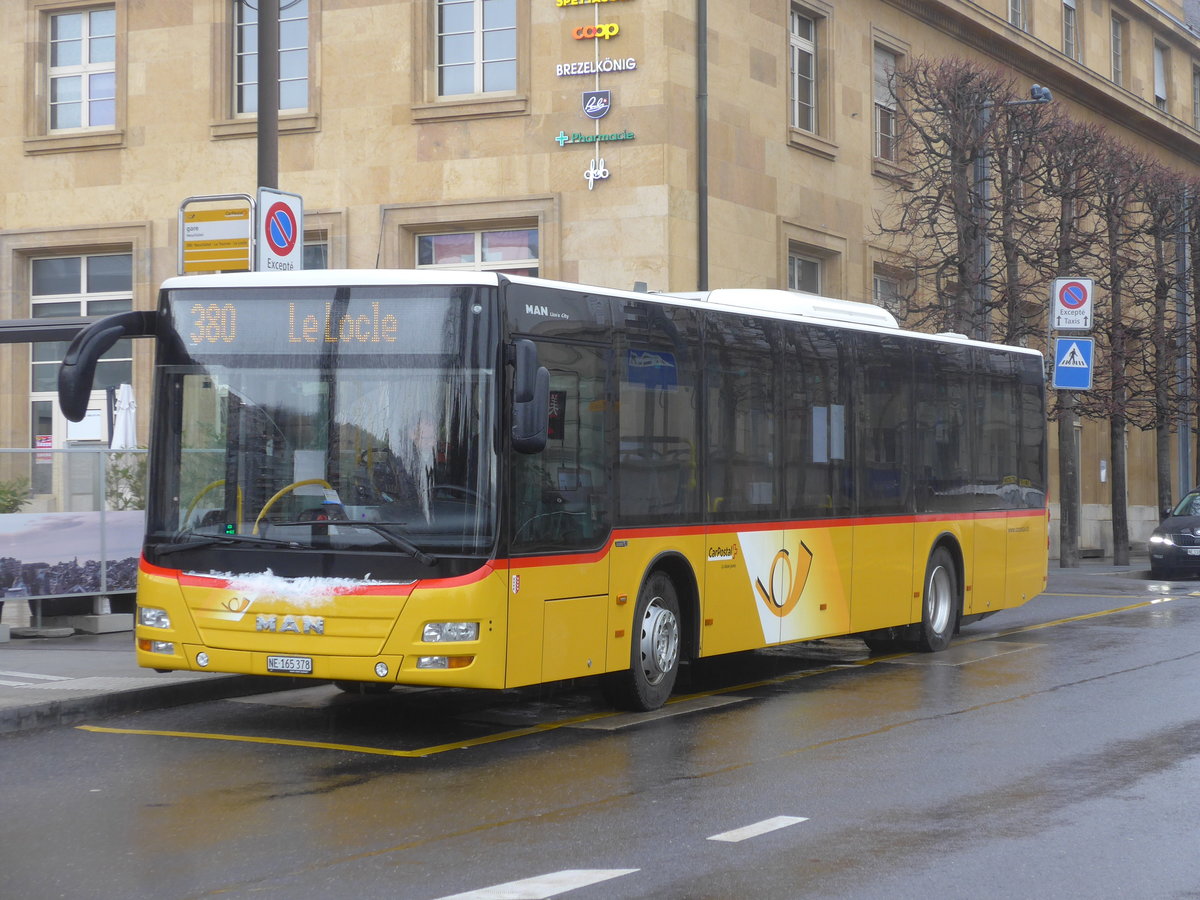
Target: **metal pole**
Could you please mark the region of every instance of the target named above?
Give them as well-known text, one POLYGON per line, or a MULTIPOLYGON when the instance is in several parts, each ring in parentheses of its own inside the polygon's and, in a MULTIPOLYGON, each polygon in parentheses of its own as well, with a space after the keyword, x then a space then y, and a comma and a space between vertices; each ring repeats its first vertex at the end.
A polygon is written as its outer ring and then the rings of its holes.
POLYGON ((278 127, 279 91, 279 0, 258 0, 257 56, 258 60, 257 122, 257 146, 258 186, 274 189, 278 189, 278 127))
POLYGON ((697 191, 698 197, 697 220, 697 290, 704 291, 709 290, 708 179, 707 104, 708 94, 707 65, 707 0, 697 0, 697 191))

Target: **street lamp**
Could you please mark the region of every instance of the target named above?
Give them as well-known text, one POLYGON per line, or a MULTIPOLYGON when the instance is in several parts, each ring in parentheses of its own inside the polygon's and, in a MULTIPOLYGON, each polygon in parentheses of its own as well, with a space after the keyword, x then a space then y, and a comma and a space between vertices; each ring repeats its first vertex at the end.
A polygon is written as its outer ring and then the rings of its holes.
MULTIPOLYGON (((980 315, 986 308, 990 293, 986 280, 991 258, 991 247, 983 232, 990 195, 989 153, 984 146, 975 161, 975 176, 978 187, 976 217, 979 230, 977 239, 978 269, 978 279, 974 287, 976 315, 980 315)), ((1054 101, 1051 89, 1035 83, 1031 86, 1028 99, 1012 100, 999 103, 985 102, 981 108, 981 136, 986 130, 991 111, 994 107, 1011 107, 1044 104, 1054 101)), ((986 339, 990 330, 989 316, 983 316, 981 337, 986 339)))

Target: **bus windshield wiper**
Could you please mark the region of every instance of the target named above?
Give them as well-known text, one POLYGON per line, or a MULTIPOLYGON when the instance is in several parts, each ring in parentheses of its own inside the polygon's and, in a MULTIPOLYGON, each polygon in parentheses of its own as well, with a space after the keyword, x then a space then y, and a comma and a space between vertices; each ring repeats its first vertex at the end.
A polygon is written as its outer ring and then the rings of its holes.
POLYGON ((185 531, 176 535, 176 540, 157 544, 156 549, 159 555, 166 555, 186 550, 198 549, 215 545, 229 545, 243 543, 261 546, 274 546, 298 549, 302 546, 294 541, 285 541, 253 535, 237 534, 206 534, 194 531, 185 531), (184 537, 194 538, 191 540, 181 541, 177 540, 184 537))
POLYGON ((391 522, 378 522, 342 519, 309 521, 279 522, 271 523, 271 527, 281 527, 307 525, 347 526, 367 529, 377 534, 396 547, 404 551, 425 566, 433 566, 437 561, 436 557, 423 551, 411 540, 385 527, 387 525, 401 525, 405 523, 391 522))

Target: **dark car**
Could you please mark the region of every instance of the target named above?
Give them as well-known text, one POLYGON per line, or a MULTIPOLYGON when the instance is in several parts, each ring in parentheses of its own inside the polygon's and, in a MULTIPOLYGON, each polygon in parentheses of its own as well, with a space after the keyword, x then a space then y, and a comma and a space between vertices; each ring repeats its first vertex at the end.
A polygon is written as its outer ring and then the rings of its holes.
POLYGON ((1191 490, 1173 509, 1166 510, 1166 516, 1150 537, 1148 545, 1151 571, 1152 576, 1166 578, 1176 574, 1190 573, 1200 573, 1200 488, 1191 490))

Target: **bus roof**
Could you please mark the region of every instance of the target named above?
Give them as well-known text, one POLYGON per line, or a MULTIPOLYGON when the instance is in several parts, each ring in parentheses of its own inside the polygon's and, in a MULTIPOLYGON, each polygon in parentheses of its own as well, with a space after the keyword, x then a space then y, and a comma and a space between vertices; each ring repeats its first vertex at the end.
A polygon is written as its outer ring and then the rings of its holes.
POLYGON ((772 318, 816 321, 863 330, 901 331, 907 335, 928 340, 949 341, 1002 348, 1015 352, 1043 355, 1038 350, 974 340, 960 334, 938 334, 901 330, 894 316, 884 308, 876 305, 778 289, 724 288, 701 292, 649 292, 625 290, 494 272, 451 269, 321 269, 280 272, 247 272, 176 276, 166 279, 161 286, 164 290, 215 288, 234 288, 415 285, 462 285, 498 286, 502 277, 516 283, 568 290, 590 290, 614 297, 697 307, 715 307, 734 312, 755 312, 772 318))

